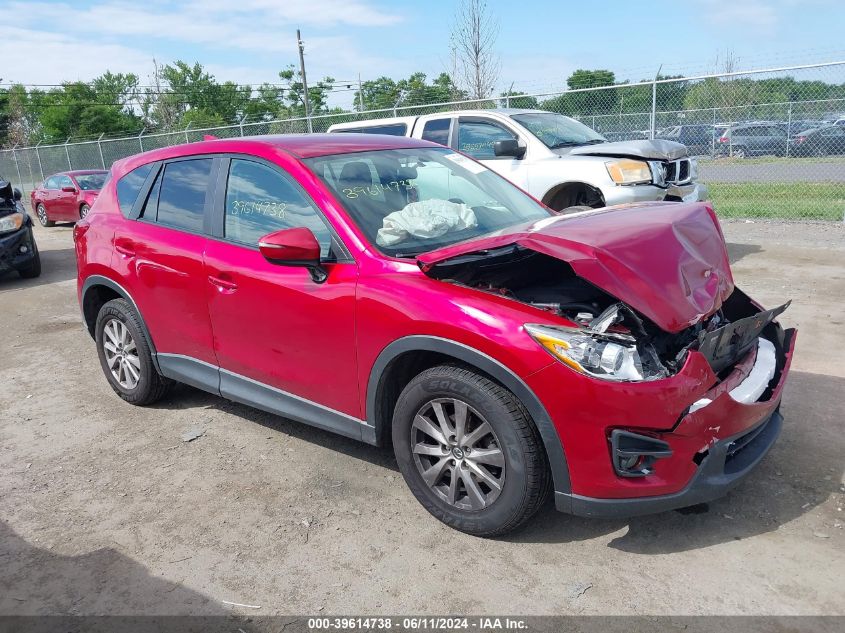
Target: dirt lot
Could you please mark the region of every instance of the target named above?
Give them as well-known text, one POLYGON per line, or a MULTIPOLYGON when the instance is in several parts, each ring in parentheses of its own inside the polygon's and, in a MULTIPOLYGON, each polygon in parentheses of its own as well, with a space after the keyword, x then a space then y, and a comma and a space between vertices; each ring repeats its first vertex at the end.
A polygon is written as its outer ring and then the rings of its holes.
POLYGON ((631 520, 585 520, 558 514, 548 506, 525 532, 503 540, 485 541, 452 531, 431 518, 406 490, 390 453, 289 422, 183 386, 154 408, 136 408, 115 397, 101 374, 93 344, 81 327, 75 293, 75 270, 70 227, 37 230, 45 271, 41 279, 26 281, 11 276, 0 281, 0 614, 294 614, 298 613, 723 614, 845 614, 845 526, 843 395, 845 391, 845 225, 736 223, 725 225, 738 283, 769 307, 794 298, 782 321, 801 328, 791 381, 784 398, 785 429, 776 447, 748 481, 727 498, 695 513, 669 513, 631 520), (188 444, 179 436, 197 426, 205 433, 188 444), (261 607, 256 609, 226 605, 224 600, 261 607))

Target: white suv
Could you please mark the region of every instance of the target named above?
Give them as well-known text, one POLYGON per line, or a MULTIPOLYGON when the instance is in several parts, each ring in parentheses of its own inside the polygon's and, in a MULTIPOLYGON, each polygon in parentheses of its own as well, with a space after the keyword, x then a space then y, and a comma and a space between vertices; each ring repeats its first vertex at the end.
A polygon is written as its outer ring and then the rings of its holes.
POLYGON ((695 201, 708 199, 706 187, 697 181, 697 165, 683 144, 662 140, 641 140, 610 142, 594 130, 569 117, 544 111, 523 109, 494 109, 490 110, 470 110, 362 121, 332 125, 327 132, 387 134, 425 139, 454 148, 478 160, 556 210, 577 206, 599 207, 633 202, 666 200, 695 201))

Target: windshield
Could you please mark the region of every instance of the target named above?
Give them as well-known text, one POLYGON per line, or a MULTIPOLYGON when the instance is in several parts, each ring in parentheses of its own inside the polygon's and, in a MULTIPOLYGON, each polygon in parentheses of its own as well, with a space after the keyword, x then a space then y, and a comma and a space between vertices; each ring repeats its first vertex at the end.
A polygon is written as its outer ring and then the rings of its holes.
POLYGON ((82 190, 101 190, 106 178, 107 172, 99 173, 77 175, 74 177, 82 190))
POLYGON ((510 115, 513 119, 522 125, 543 142, 550 149, 605 142, 607 141, 602 135, 583 124, 571 118, 559 114, 538 112, 510 115))
POLYGON ((344 206, 351 217, 370 241, 384 254, 395 257, 409 257, 524 222, 548 217, 551 212, 498 175, 470 159, 447 148, 417 148, 396 150, 384 150, 318 157, 304 160, 344 206))

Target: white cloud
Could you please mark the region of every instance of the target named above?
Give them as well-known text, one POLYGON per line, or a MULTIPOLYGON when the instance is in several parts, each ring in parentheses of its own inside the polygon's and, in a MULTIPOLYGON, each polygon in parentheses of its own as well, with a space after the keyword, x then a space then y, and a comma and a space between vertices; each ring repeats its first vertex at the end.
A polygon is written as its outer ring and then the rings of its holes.
POLYGON ((779 18, 784 12, 780 10, 779 3, 765 0, 699 0, 703 6, 701 13, 706 22, 719 27, 723 30, 728 29, 743 32, 754 32, 773 33, 778 25, 779 18))
POLYGON ((110 69, 114 72, 133 72, 144 78, 152 69, 152 52, 147 53, 118 44, 105 43, 82 39, 62 34, 15 27, 4 26, 4 37, 0 38, 0 57, 3 61, 2 76, 5 84, 16 82, 24 83, 55 84, 65 81, 88 80, 110 69))
POLYGON ((77 80, 89 80, 106 71, 136 73, 145 84, 152 71, 153 57, 165 64, 179 58, 189 62, 198 61, 220 80, 254 84, 279 82, 278 72, 282 67, 297 60, 296 27, 303 26, 309 75, 316 80, 328 75, 344 80, 397 71, 398 60, 364 53, 346 27, 389 26, 401 20, 400 15, 375 9, 365 0, 238 0, 209 0, 175 4, 153 0, 142 6, 118 0, 107 0, 88 7, 76 7, 65 2, 11 2, 6 5, 7 14, 15 15, 15 27, 7 27, 0 42, 0 58, 6 83, 14 81, 30 84, 46 84, 77 80), (212 62, 225 49, 231 50, 231 63, 212 62))
MULTIPOLYGON (((66 3, 14 2, 9 5, 10 13, 19 16, 18 22, 30 25, 83 24, 87 32, 99 39, 130 36, 182 43, 187 43, 263 53, 296 53, 295 31, 298 26, 332 27, 339 26, 383 26, 395 23, 401 19, 398 15, 382 13, 359 1, 320 0, 273 2, 265 0, 240 0, 236 3, 220 0, 209 0, 179 5, 152 3, 141 5, 122 2, 103 2, 87 8, 76 7, 66 3)), ((338 51, 340 45, 349 44, 346 36, 311 36, 308 43, 316 48, 323 47, 338 51)))

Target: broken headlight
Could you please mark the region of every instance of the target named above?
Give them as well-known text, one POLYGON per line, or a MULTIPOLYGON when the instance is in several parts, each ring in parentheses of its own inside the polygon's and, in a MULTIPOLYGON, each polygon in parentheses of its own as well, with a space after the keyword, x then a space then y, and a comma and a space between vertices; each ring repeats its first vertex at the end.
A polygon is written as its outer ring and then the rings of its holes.
POLYGON ((663 372, 644 371, 643 363, 634 338, 628 335, 612 333, 598 333, 591 330, 534 324, 525 324, 525 329, 535 340, 557 359, 576 371, 594 377, 612 381, 643 381, 659 379, 667 375, 663 372))
POLYGON ((644 161, 625 159, 618 159, 604 163, 611 179, 618 185, 625 185, 651 183, 653 178, 649 164, 644 161))

